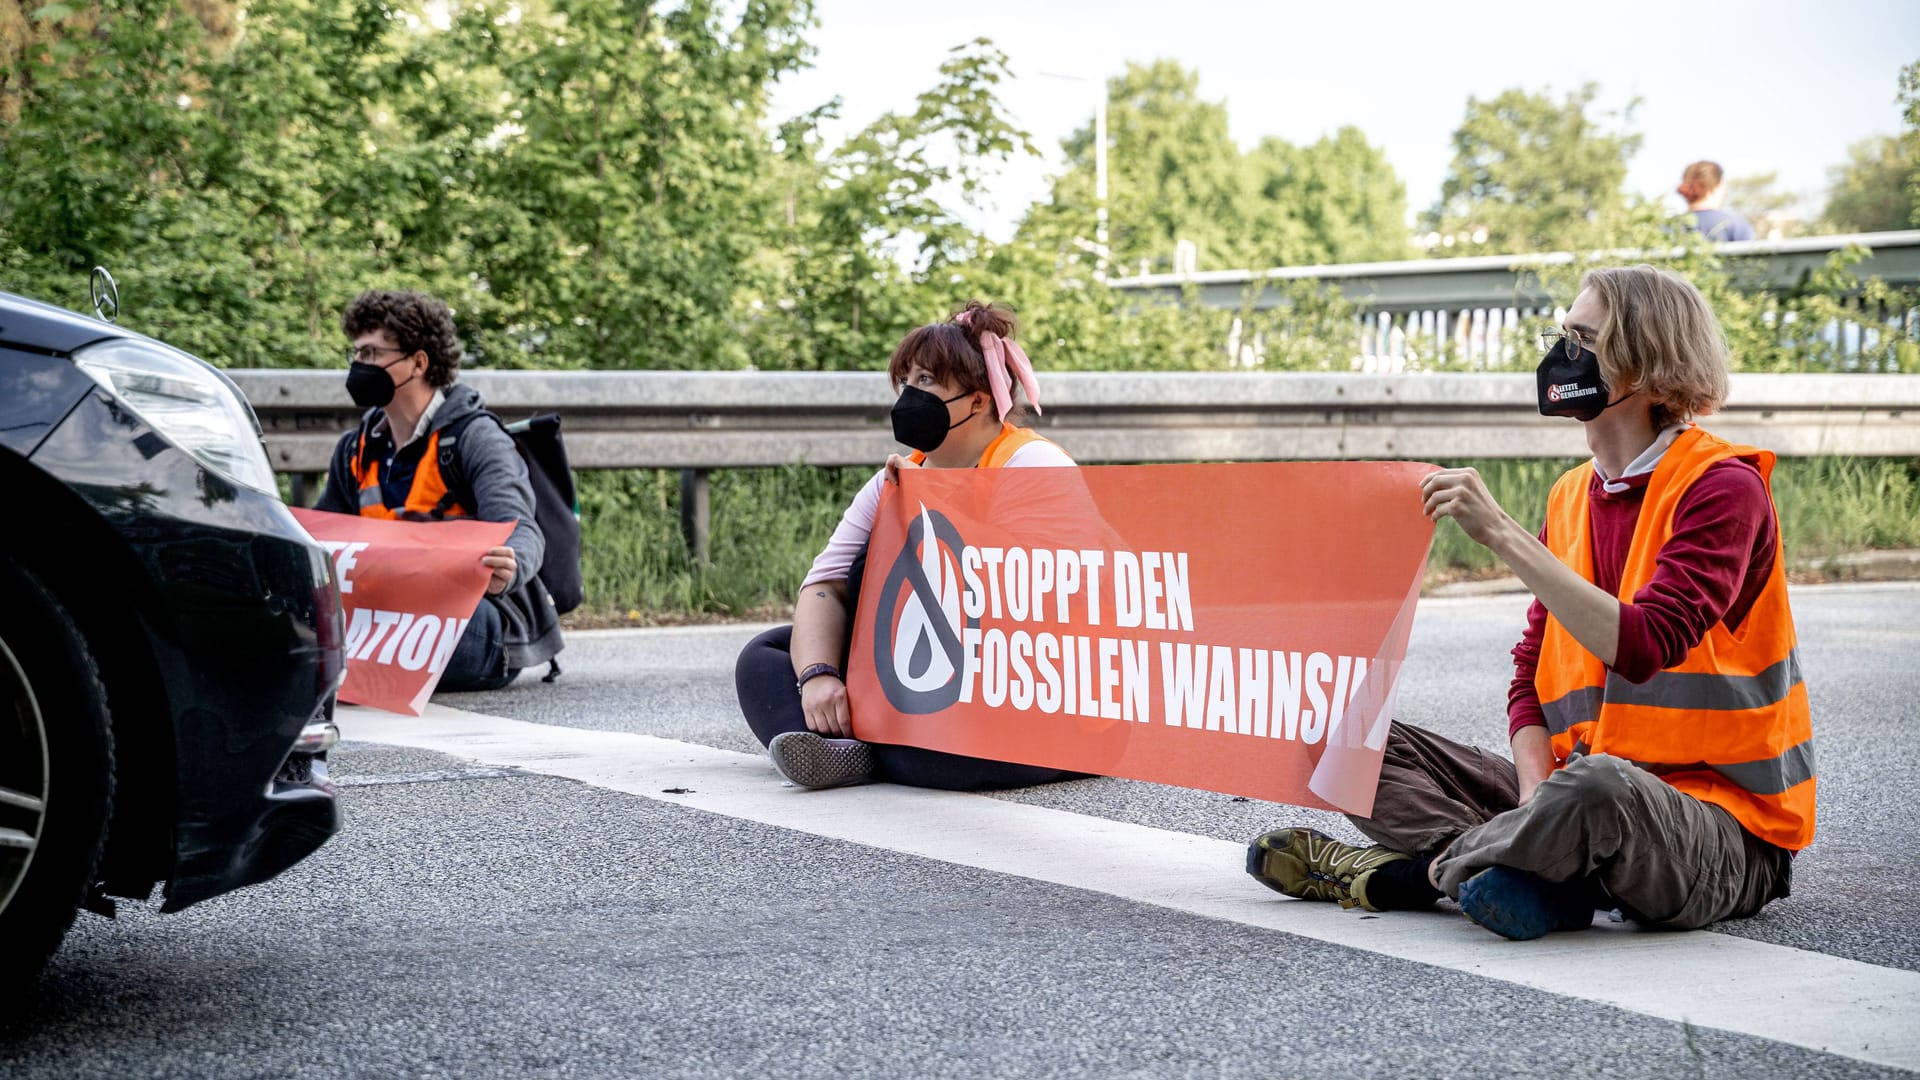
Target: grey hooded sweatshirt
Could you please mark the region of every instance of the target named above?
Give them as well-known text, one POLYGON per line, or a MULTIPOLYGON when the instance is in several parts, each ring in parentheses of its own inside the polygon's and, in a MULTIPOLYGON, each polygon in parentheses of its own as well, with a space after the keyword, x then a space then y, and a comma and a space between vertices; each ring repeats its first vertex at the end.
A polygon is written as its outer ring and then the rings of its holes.
MULTIPOLYGON (((465 479, 475 505, 462 507, 476 520, 518 522, 506 542, 516 555, 516 573, 505 592, 485 599, 501 610, 506 668, 519 669, 550 661, 564 647, 555 605, 538 576, 545 552, 545 540, 535 521, 533 492, 524 463, 506 430, 487 418, 466 421, 449 447, 443 433, 441 452, 457 455, 457 469, 465 479)), ((314 508, 348 514, 358 514, 358 492, 352 462, 363 433, 368 437, 368 452, 381 462, 393 455, 392 469, 409 480, 429 440, 425 436, 395 451, 382 408, 368 409, 358 429, 343 434, 332 457, 327 484, 314 508)), ((457 382, 442 389, 444 401, 433 414, 429 431, 445 432, 485 409, 478 391, 457 382)), ((385 504, 395 509, 404 503, 407 484, 388 485, 383 492, 385 504)))

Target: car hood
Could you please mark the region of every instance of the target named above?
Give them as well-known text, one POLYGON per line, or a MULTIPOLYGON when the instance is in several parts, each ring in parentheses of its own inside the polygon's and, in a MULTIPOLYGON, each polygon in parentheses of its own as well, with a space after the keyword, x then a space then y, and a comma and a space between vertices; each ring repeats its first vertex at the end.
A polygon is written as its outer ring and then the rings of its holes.
POLYGON ((26 348, 35 351, 65 354, 97 341, 109 338, 136 336, 112 324, 68 310, 0 291, 0 344, 26 348))

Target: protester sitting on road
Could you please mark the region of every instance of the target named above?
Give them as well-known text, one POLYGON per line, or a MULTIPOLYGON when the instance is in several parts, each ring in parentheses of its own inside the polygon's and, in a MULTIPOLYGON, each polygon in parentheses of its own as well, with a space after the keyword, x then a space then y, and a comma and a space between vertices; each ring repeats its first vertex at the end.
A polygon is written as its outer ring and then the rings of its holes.
POLYGON ((1752 225, 1739 213, 1724 208, 1725 186, 1721 167, 1715 162, 1702 160, 1692 163, 1684 169, 1682 181, 1676 190, 1687 202, 1693 228, 1711 241, 1751 241, 1757 237, 1752 225))
POLYGON ((1513 762, 1399 722, 1391 725, 1373 816, 1351 820, 1380 846, 1356 848, 1304 828, 1276 829, 1250 845, 1248 872, 1289 896, 1380 910, 1427 907, 1446 893, 1480 925, 1515 940, 1589 926, 1598 906, 1646 923, 1687 929, 1748 915, 1789 892, 1792 856, 1814 837, 1816 786, 1808 695, 1802 679, 1769 480, 1776 455, 1725 441, 1690 423, 1720 405, 1727 393, 1727 347, 1703 296, 1677 275, 1640 265, 1591 272, 1538 371, 1539 411, 1583 420, 1594 459, 1565 473, 1553 488, 1538 539, 1503 512, 1474 469, 1438 470, 1421 482, 1429 517, 1450 518, 1504 561, 1536 595, 1516 657, 1508 711, 1513 762))
POLYGON ((493 575, 437 686, 443 690, 492 690, 509 685, 521 669, 554 659, 563 646, 556 609, 538 576, 546 542, 535 521, 534 495, 525 464, 503 426, 483 415, 484 405, 477 390, 455 383, 462 352, 448 307, 438 299, 413 291, 369 291, 362 293, 342 313, 342 329, 350 341, 347 389, 355 404, 367 408, 359 427, 339 439, 317 509, 378 518, 430 521, 458 518, 517 522, 505 545, 490 549, 481 559, 493 575))
POLYGON ((893 456, 860 490, 805 578, 796 600, 793 624, 765 632, 746 645, 737 662, 736 686, 743 715, 783 776, 800 787, 823 788, 874 779, 925 787, 970 790, 1029 786, 1078 775, 1059 770, 980 759, 913 747, 864 743, 852 738, 851 708, 845 683, 851 631, 868 546, 884 482, 897 482, 899 470, 917 468, 1042 467, 1075 465, 1064 451, 1030 429, 1017 426, 1020 393, 1036 412, 1041 401, 1030 363, 1013 338, 1015 319, 1006 307, 972 301, 950 321, 923 326, 909 333, 895 349, 887 368, 898 397, 892 409, 893 437, 916 451, 909 457, 893 456))

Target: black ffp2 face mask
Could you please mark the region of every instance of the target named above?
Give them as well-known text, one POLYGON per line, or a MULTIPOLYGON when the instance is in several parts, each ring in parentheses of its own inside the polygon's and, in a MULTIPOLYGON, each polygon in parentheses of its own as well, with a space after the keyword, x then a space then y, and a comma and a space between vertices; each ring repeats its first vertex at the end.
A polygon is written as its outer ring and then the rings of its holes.
POLYGON ((896 441, 924 454, 933 452, 942 444, 950 431, 971 419, 973 412, 958 422, 951 422, 947 405, 971 394, 965 391, 947 399, 941 399, 931 393, 916 387, 903 387, 891 411, 892 428, 896 441))
POLYGON ((379 365, 355 361, 350 364, 346 380, 346 387, 352 401, 361 408, 383 408, 392 402, 399 385, 412 381, 413 376, 397 385, 393 381, 387 368, 379 365))
POLYGON ((1625 397, 1609 401, 1609 389, 1602 374, 1597 354, 1585 347, 1569 352, 1566 340, 1562 338, 1543 358, 1536 371, 1538 410, 1543 416, 1565 416, 1585 422, 1592 420, 1625 397))

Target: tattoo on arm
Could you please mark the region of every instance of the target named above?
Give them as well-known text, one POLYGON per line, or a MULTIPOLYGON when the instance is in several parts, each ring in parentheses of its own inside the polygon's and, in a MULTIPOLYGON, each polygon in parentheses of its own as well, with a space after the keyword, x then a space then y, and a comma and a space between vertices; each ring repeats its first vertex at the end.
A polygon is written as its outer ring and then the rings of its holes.
POLYGON ((828 593, 822 589, 815 592, 816 597, 824 599, 828 597, 828 593))

